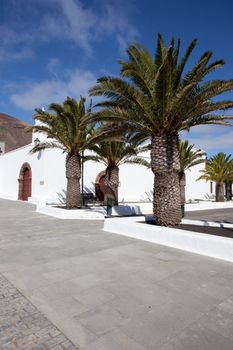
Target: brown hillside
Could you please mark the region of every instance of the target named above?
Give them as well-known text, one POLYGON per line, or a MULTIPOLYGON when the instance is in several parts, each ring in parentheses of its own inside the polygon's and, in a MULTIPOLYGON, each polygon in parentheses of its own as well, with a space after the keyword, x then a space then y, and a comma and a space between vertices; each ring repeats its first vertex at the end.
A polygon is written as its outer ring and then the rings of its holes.
POLYGON ((25 133, 25 128, 30 125, 29 124, 16 118, 10 116, 3 113, 0 113, 0 142, 5 142, 5 152, 8 152, 28 144, 32 142, 32 134, 30 133, 25 133))

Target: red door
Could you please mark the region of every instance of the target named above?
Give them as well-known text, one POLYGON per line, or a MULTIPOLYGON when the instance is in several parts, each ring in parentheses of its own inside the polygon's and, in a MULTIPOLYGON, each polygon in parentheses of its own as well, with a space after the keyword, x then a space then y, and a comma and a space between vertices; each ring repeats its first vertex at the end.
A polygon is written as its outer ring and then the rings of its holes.
POLYGON ((96 196, 98 200, 102 202, 103 200, 104 202, 105 186, 105 174, 101 176, 98 182, 95 187, 96 189, 96 196))
POLYGON ((101 176, 101 177, 99 181, 99 187, 101 194, 102 200, 101 198, 102 202, 104 200, 105 188, 105 175, 101 176))
POLYGON ((26 201, 29 199, 27 198, 31 196, 31 181, 30 170, 27 168, 25 168, 23 174, 23 181, 22 196, 22 200, 26 201))

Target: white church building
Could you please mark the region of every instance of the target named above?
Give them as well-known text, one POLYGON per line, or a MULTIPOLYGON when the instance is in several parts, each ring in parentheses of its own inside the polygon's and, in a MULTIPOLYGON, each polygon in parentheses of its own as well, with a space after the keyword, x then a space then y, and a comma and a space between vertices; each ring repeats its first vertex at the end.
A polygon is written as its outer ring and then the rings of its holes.
MULTIPOLYGON (((40 134, 34 134, 32 143, 4 154, 0 156, 0 197, 15 200, 27 200, 30 202, 40 204, 58 204, 63 202, 66 194, 65 159, 66 155, 61 150, 55 149, 47 150, 34 154, 29 153, 37 139, 41 140, 45 137, 40 134)), ((151 170, 139 165, 124 164, 120 168, 119 203, 147 203, 151 202, 153 185, 153 174, 151 170)), ((200 175, 200 171, 206 165, 202 163, 186 171, 186 200, 204 200, 209 198, 214 190, 212 184, 203 180, 196 181, 200 175)), ((84 192, 93 194, 96 199, 101 201, 101 184, 104 174, 104 165, 92 161, 84 162, 84 170, 83 183, 84 192)), ((149 153, 142 156, 149 160, 150 155, 149 153)))

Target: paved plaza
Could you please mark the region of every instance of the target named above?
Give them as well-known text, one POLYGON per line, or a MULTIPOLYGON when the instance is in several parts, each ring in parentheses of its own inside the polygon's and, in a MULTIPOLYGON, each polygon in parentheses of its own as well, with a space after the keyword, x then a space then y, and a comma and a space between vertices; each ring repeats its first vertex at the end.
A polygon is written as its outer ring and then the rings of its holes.
POLYGON ((225 208, 223 209, 218 209, 204 210, 192 211, 186 212, 185 217, 185 219, 189 219, 207 221, 216 222, 220 222, 233 224, 233 208, 225 208))
POLYGON ((17 350, 67 349, 95 350, 233 350, 233 264, 226 262, 106 232, 102 231, 103 223, 98 221, 61 220, 35 213, 35 206, 28 203, 0 200, 0 272, 2 276, 0 282, 4 291, 0 291, 0 350, 14 350, 17 343, 17 350), (26 327, 28 338, 24 335, 26 327), (61 340, 56 344, 56 337, 61 340))

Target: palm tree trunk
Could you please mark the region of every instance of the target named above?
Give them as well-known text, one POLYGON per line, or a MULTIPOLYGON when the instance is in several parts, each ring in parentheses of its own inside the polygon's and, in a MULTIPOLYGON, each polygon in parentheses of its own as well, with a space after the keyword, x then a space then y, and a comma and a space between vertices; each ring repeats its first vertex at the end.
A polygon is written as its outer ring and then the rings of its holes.
POLYGON ((112 206, 117 205, 118 205, 118 197, 119 177, 119 168, 116 166, 109 166, 106 168, 105 183, 105 187, 104 204, 107 205, 110 200, 112 202, 112 206))
POLYGON ((225 184, 226 196, 226 200, 228 201, 232 200, 232 182, 230 181, 226 181, 225 184))
POLYGON ((185 171, 184 173, 183 171, 179 173, 180 188, 181 196, 181 205, 184 205, 186 202, 185 188, 186 184, 186 178, 185 171))
POLYGON ((81 159, 80 155, 69 155, 68 153, 66 160, 66 170, 67 186, 66 207, 70 209, 73 208, 77 208, 81 206, 80 186, 81 170, 81 159))
POLYGON ((222 183, 216 183, 216 202, 224 202, 224 184, 222 183))
POLYGON ((154 185, 153 208, 153 214, 157 224, 159 225, 168 226, 178 225, 181 220, 181 199, 179 178, 180 166, 180 162, 178 144, 178 134, 171 135, 157 135, 152 138, 151 161, 151 165, 154 176, 154 185))

